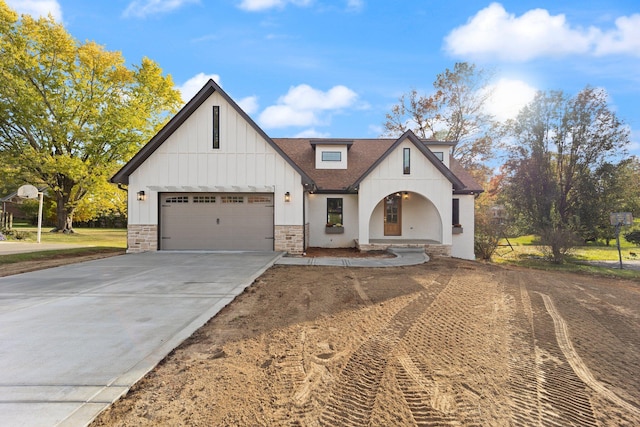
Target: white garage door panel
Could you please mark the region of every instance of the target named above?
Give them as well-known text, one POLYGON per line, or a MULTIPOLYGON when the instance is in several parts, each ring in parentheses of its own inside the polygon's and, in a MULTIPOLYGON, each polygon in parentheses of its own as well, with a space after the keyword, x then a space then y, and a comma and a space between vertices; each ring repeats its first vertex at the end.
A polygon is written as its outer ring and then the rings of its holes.
POLYGON ((160 248, 164 250, 273 250, 273 195, 258 193, 162 193, 161 197, 160 216, 160 248))

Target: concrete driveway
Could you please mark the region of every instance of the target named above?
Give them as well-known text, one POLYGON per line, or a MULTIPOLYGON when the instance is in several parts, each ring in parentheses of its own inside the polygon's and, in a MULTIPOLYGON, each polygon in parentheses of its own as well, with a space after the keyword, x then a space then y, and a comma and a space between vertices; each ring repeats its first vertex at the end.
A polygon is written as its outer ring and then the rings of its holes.
POLYGON ((101 411, 124 393, 168 353, 231 301, 277 260, 282 254, 273 252, 215 253, 176 253, 159 252, 126 255, 12 276, 0 278, 0 426, 85 426, 101 411))

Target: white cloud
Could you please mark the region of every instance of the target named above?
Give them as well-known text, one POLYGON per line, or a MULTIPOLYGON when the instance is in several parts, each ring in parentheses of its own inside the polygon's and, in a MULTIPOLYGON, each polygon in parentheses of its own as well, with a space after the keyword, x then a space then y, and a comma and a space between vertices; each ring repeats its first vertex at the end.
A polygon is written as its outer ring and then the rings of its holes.
POLYGON ((290 106, 286 105, 276 105, 267 107, 260 115, 259 120, 264 127, 269 128, 274 128, 294 126, 306 126, 319 124, 319 121, 314 111, 306 111, 296 110, 290 106))
POLYGON ((290 88, 287 94, 279 98, 277 104, 266 108, 260 116, 259 120, 263 126, 269 128, 295 126, 311 126, 321 124, 323 120, 323 113, 334 111, 353 106, 357 99, 357 93, 342 85, 335 86, 326 92, 315 89, 308 85, 302 84, 290 88))
POLYGON ((193 3, 199 3, 199 0, 133 0, 127 7, 123 13, 124 17, 145 17, 149 15, 160 13, 169 12, 179 8, 186 4, 193 3))
POLYGON ((211 74, 199 73, 191 78, 181 85, 176 87, 181 93, 183 101, 187 102, 205 85, 207 81, 211 79, 220 85, 220 76, 216 74, 211 74))
POLYGON ((323 92, 305 84, 290 88, 287 94, 279 99, 279 103, 289 105, 297 109, 320 110, 336 109, 351 106, 357 97, 355 92, 342 85, 335 86, 327 92, 323 92))
POLYGON ((313 128, 311 128, 302 131, 293 136, 296 138, 326 138, 330 137, 330 133, 326 132, 321 132, 317 131, 313 128))
POLYGON ((507 12, 501 4, 493 3, 469 19, 466 24, 454 29, 445 38, 444 49, 454 56, 477 58, 496 58, 507 61, 526 61, 542 57, 557 57, 586 54, 591 55, 624 54, 640 55, 640 14, 635 14, 629 17, 619 17, 615 22, 615 29, 607 31, 591 26, 587 28, 570 24, 564 14, 552 15, 545 9, 531 9, 519 17, 507 12))
POLYGON ((27 14, 33 16, 34 18, 45 17, 50 13, 57 22, 62 22, 63 17, 61 7, 57 0, 7 0, 6 2, 9 7, 20 14, 27 14))
POLYGON ((635 14, 629 17, 621 17, 615 20, 616 29, 603 33, 602 37, 597 41, 597 45, 595 51, 595 55, 620 54, 628 53, 633 55, 640 56, 640 14, 635 14))
POLYGON ((259 106, 258 104, 258 100, 257 96, 250 96, 239 100, 237 103, 244 112, 250 115, 258 111, 259 106))
POLYGON ((518 17, 513 14, 508 14, 502 5, 498 3, 493 3, 486 8, 481 10, 464 25, 453 30, 445 39, 446 49, 455 56, 494 56, 504 60, 525 61, 541 56, 554 55, 558 56, 576 53, 584 53, 589 50, 592 30, 572 29, 567 22, 564 15, 551 16, 545 9, 533 9, 518 17))
POLYGON ((276 8, 284 8, 288 4, 292 4, 296 6, 307 6, 311 4, 313 0, 242 0, 238 6, 241 9, 252 12, 257 11, 261 11, 276 8))
POLYGON ((515 117, 523 107, 534 99, 537 89, 522 81, 503 78, 489 88, 492 93, 485 106, 485 111, 489 114, 493 115, 497 120, 504 121, 515 117))

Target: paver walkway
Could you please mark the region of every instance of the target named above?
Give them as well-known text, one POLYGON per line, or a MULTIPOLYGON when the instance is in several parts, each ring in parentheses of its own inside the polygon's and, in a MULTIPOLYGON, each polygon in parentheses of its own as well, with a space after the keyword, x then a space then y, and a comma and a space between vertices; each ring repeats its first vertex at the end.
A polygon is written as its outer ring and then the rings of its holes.
POLYGON ((275 263, 281 265, 305 265, 328 266, 361 267, 389 267, 415 265, 421 264, 430 261, 423 248, 393 248, 388 251, 397 256, 394 258, 353 258, 331 257, 282 257, 275 263))

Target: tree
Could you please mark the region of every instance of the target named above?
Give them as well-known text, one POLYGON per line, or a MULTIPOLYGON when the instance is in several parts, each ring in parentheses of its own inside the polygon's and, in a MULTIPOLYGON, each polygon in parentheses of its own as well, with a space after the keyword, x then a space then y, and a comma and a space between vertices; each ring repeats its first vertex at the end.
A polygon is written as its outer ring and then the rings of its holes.
POLYGON ((164 76, 158 65, 146 58, 129 69, 119 52, 110 52, 94 42, 80 43, 50 17, 36 20, 27 15, 19 17, 0 0, 0 154, 3 163, 13 166, 34 185, 47 185, 49 194, 56 202, 57 230, 71 231, 74 213, 84 198, 104 185, 115 168, 130 158, 150 136, 154 134, 181 103, 179 93, 175 90, 170 76, 164 76))
POLYGON ((507 124, 506 133, 513 138, 510 155, 504 167, 507 172, 505 193, 513 211, 522 216, 535 232, 544 237, 551 246, 555 259, 560 261, 566 245, 562 240, 569 240, 573 233, 580 231, 581 215, 594 204, 594 200, 604 195, 585 191, 599 171, 605 171, 607 162, 624 154, 625 147, 628 142, 628 130, 607 105, 607 96, 604 90, 587 87, 574 97, 569 97, 561 92, 539 92, 533 101, 521 111, 517 118, 507 124))
POLYGON ((453 70, 447 69, 436 77, 433 94, 420 94, 414 89, 400 97, 399 101, 386 116, 385 133, 390 136, 397 136, 410 129, 420 137, 427 139, 435 139, 454 142, 453 155, 468 169, 474 171, 482 170, 486 161, 493 156, 493 118, 484 112, 484 108, 491 94, 489 89, 490 73, 471 64, 464 62, 455 64, 453 70))

